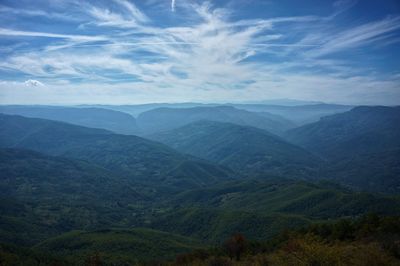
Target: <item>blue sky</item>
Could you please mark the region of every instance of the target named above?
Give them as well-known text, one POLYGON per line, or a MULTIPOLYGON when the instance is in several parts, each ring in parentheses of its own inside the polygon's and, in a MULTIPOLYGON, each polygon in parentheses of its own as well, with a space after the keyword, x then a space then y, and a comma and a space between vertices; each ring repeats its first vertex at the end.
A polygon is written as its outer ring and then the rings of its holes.
POLYGON ((281 0, 277 1, 259 0, 202 1, 178 0, 116 0, 98 1, 58 0, 14 1, 0 0, 0 104, 79 104, 84 103, 129 104, 155 102, 229 102, 252 101, 285 98, 352 104, 377 104, 400 105, 400 2, 396 0, 374 1, 370 0, 308 1, 281 0))

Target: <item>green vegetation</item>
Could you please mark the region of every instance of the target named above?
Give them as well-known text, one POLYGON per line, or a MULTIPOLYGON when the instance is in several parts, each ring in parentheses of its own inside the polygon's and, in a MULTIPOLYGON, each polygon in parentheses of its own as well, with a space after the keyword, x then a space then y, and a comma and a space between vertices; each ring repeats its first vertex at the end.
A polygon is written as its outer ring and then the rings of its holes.
POLYGON ((169 131, 156 134, 148 137, 161 142, 181 152, 224 165, 249 176, 264 174, 270 174, 284 176, 294 176, 307 178, 315 174, 321 160, 305 150, 287 142, 277 136, 257 128, 226 123, 207 121, 200 121, 169 131))
POLYGON ((231 178, 232 173, 229 169, 183 155, 165 145, 135 136, 119 135, 103 130, 86 128, 54 121, 16 116, 0 115, 0 123, 4 126, 0 127, 0 147, 8 147, 30 149, 50 155, 67 157, 87 161, 111 171, 116 175, 152 184, 156 187, 164 185, 179 188, 192 188, 198 186, 202 186, 231 178), (189 162, 193 167, 193 171, 186 169, 180 171, 180 167, 185 165, 189 162))
POLYGON ((323 182, 315 183, 278 178, 271 178, 268 180, 238 181, 221 184, 210 188, 197 189, 183 192, 175 196, 171 203, 167 203, 171 206, 199 206, 235 210, 258 211, 264 213, 288 213, 302 215, 306 215, 313 218, 322 219, 332 218, 346 216, 356 216, 368 212, 373 212, 383 214, 391 214, 400 213, 400 208, 397 198, 393 197, 378 196, 366 193, 358 193, 334 184, 323 182))
POLYGON ((178 254, 201 248, 202 246, 199 242, 192 239, 172 234, 149 229, 139 228, 130 230, 105 230, 89 232, 75 231, 50 239, 40 243, 34 247, 34 251, 44 252, 48 252, 69 262, 74 264, 84 264, 87 259, 96 254, 107 264, 118 265, 134 264, 143 261, 148 261, 154 258, 161 259, 169 259, 173 258, 178 254))
POLYGON ((256 241, 249 239, 243 234, 237 233, 230 236, 213 248, 207 247, 194 240, 168 233, 142 228, 130 230, 101 230, 89 232, 75 231, 45 241, 30 249, 0 244, 0 263, 5 266, 12 265, 158 265, 162 266, 191 265, 229 265, 233 266, 246 265, 305 265, 325 265, 329 266, 350 265, 360 266, 369 265, 400 265, 400 217, 382 216, 369 214, 357 219, 342 219, 335 222, 316 223, 296 230, 285 230, 271 238, 256 241))
POLYGON ((357 107, 347 112, 326 117, 315 123, 310 124, 288 131, 287 139, 327 159, 326 163, 321 166, 320 176, 334 180, 355 188, 373 192, 391 193, 396 194, 400 192, 400 183, 398 177, 400 173, 400 161, 399 157, 400 143, 400 107, 384 107, 380 106, 372 107, 357 107))
POLYGON ((236 232, 242 232, 253 239, 261 239, 273 236, 278 232, 285 228, 294 228, 303 226, 312 222, 303 216, 286 214, 265 214, 261 212, 252 211, 230 210, 211 208, 203 208, 181 208, 173 209, 166 213, 157 216, 150 225, 153 228, 167 231, 203 240, 207 243, 217 243, 236 232))
POLYGON ((133 136, 115 134, 107 130, 87 128, 48 120, 0 114, 0 265, 133 265, 153 262, 159 265, 363 265, 399 265, 400 201, 399 196, 359 192, 319 178, 328 177, 354 188, 397 194, 399 190, 399 154, 397 116, 397 108, 357 108, 345 114, 325 119, 311 126, 314 135, 327 139, 327 146, 318 152, 326 161, 261 129, 221 122, 199 121, 171 131, 157 134, 158 138, 179 151, 160 143, 133 136), (377 141, 380 147, 367 143, 378 136, 385 139, 377 141), (327 155, 324 151, 342 151, 338 156, 327 155), (368 213, 380 215, 363 216, 368 213), (335 126, 336 117, 340 118, 335 126))
POLYGON ((79 228, 86 229, 92 229, 116 226, 123 226, 128 227, 138 223, 139 219, 133 215, 139 213, 143 214, 147 200, 152 194, 129 180, 112 175, 109 171, 82 161, 49 156, 30 151, 13 149, 0 149, 0 188, 2 192, 0 207, 1 214, 0 219, 1 226, 0 233, 0 238, 6 242, 25 245, 33 244, 60 233, 79 228), (133 202, 142 207, 132 207, 133 202))
MULTIPOLYGON (((399 201, 395 198, 378 196, 362 193, 356 193, 333 184, 325 183, 318 184, 279 178, 272 178, 249 181, 233 181, 208 188, 187 190, 177 193, 167 189, 154 191, 154 186, 134 182, 130 179, 115 175, 105 169, 83 161, 50 156, 30 151, 14 149, 4 149, 0 151, 1 187, 4 199, 1 203, 0 233, 1 243, 15 243, 20 247, 49 247, 44 243, 61 243, 59 247, 67 249, 62 252, 55 247, 51 254, 59 254, 62 260, 74 258, 74 254, 81 254, 78 259, 83 260, 97 250, 103 250, 103 259, 112 260, 140 258, 133 251, 130 257, 117 252, 105 252, 113 244, 113 232, 124 232, 121 237, 126 233, 126 228, 139 227, 148 227, 189 237, 196 243, 211 244, 219 243, 235 232, 243 232, 249 239, 258 240, 270 238, 282 230, 289 228, 297 228, 323 220, 357 216, 370 211, 386 214, 400 214, 399 201), (111 243, 98 246, 91 239, 110 239, 111 243), (76 230, 97 230, 101 228, 104 230, 92 232, 68 232, 76 230), (79 248, 75 249, 66 244, 76 245, 73 239, 85 245, 76 244, 79 248), (64 233, 68 233, 60 238, 58 236, 64 233), (112 232, 106 228, 115 228, 112 232)), ((159 245, 154 244, 151 258, 174 252, 164 251, 166 241, 161 241, 159 245)), ((39 255, 45 252, 46 248, 33 250, 39 255)), ((143 234, 144 242, 148 240, 143 234)))
POLYGON ((87 232, 83 231, 74 231, 52 238, 46 240, 30 248, 26 248, 9 244, 0 244, 0 265, 4 266, 17 265, 66 265, 136 265, 142 262, 165 259, 172 260, 176 255, 205 247, 199 241, 173 234, 144 228, 137 228, 135 229, 107 229, 87 232))
POLYGON ((357 217, 369 212, 373 212, 385 215, 400 214, 400 203, 398 198, 378 196, 365 193, 356 193, 336 185, 325 183, 317 184, 306 182, 273 178, 266 181, 238 181, 219 185, 212 188, 208 188, 186 191, 175 196, 164 204, 167 211, 156 216, 151 225, 154 228, 197 238, 216 243, 236 232, 241 232, 252 239, 263 239, 268 238, 285 229, 298 227, 315 222, 344 217, 357 217))
POLYGON ((344 158, 356 155, 375 153, 393 150, 400 147, 400 111, 400 107, 386 107, 380 106, 372 107, 365 106, 361 107, 357 107, 347 112, 324 117, 320 121, 297 128, 288 131, 287 138, 293 142, 324 157, 333 159, 340 158, 344 158))
POLYGON ((316 224, 298 231, 286 231, 266 242, 256 242, 248 241, 241 235, 234 235, 218 248, 193 252, 177 256, 175 262, 165 263, 163 265, 225 265, 229 266, 252 265, 258 266, 267 265, 299 265, 303 266, 316 265, 336 266, 343 265, 361 266, 368 265, 400 265, 400 217, 381 217, 374 215, 369 215, 356 220, 341 220, 337 222, 316 224))
POLYGON ((400 194, 400 184, 399 180, 400 172, 400 147, 398 148, 393 147, 393 150, 389 150, 383 152, 366 154, 353 156, 350 158, 339 159, 325 164, 322 173, 333 180, 338 181, 351 187, 357 189, 372 192, 377 192, 395 194, 400 194))
POLYGON ((53 255, 48 252, 44 253, 39 252, 30 248, 22 247, 17 245, 0 243, 0 265, 5 266, 28 266, 51 265, 68 265, 66 261, 62 258, 53 255))

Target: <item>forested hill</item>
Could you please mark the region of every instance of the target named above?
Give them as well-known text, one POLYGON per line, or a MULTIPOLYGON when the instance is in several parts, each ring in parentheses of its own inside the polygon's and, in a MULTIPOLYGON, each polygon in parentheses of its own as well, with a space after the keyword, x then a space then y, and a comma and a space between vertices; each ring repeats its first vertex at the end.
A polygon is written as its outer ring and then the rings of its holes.
POLYGON ((320 121, 287 131, 287 140, 303 147, 328 160, 323 166, 321 176, 337 181, 355 188, 375 192, 398 194, 400 190, 400 158, 399 154, 400 146, 400 107, 370 106, 361 106, 340 114, 324 117, 320 121))
POLYGON ((400 148, 400 107, 368 106, 361 106, 346 112, 325 117, 320 120, 320 121, 297 128, 288 131, 287 138, 291 141, 308 149, 328 158, 339 158, 363 154, 375 153, 400 148))
POLYGON ((231 178, 231 171, 226 168, 204 161, 183 155, 176 151, 162 144, 141 138, 136 136, 120 135, 103 130, 87 128, 54 121, 16 116, 0 115, 0 122, 2 126, 0 130, 0 146, 5 147, 30 149, 50 155, 61 156, 88 161, 105 168, 117 175, 131 178, 135 180, 154 184, 158 187, 162 185, 180 187, 187 187, 200 186, 231 178))
POLYGON ((189 154, 227 166, 246 175, 250 176, 266 174, 297 177, 298 178, 312 178, 322 160, 304 149, 289 143, 281 138, 264 130, 258 128, 247 126, 242 126, 234 124, 203 120, 189 124, 179 128, 147 136, 150 138, 161 142, 181 152, 189 154))

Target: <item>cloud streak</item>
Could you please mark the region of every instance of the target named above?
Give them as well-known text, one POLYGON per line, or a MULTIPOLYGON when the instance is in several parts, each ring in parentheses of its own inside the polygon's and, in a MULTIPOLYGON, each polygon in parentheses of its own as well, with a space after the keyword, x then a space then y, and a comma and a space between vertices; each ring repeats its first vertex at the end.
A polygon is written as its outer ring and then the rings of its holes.
MULTIPOLYGON (((390 33, 392 33, 400 28, 400 17, 389 17, 382 20, 368 23, 355 27, 351 28, 330 36, 324 35, 318 40, 321 44, 320 48, 316 50, 311 52, 313 56, 322 56, 349 49, 362 46, 369 45, 373 43, 378 42, 390 37, 390 33)), ((312 41, 316 41, 315 39, 312 41)))
POLYGON ((171 0, 171 11, 174 12, 175 12, 176 1, 175 0, 171 0))
POLYGON ((7 36, 28 37, 40 37, 49 38, 64 39, 68 39, 80 41, 100 41, 105 39, 104 37, 98 36, 76 35, 60 34, 52 33, 40 32, 24 31, 1 28, 0 29, 0 35, 7 36))

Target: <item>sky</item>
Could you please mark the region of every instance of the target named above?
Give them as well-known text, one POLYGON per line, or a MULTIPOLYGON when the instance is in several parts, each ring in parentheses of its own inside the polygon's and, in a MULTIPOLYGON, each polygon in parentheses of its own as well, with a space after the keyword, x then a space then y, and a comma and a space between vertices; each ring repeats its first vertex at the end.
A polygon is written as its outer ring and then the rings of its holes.
POLYGON ((279 0, 219 0, 211 1, 189 0, 106 0, 102 1, 62 0, 0 0, 0 104, 137 104, 155 102, 231 102, 258 101, 274 99, 293 99, 345 104, 400 105, 400 0, 345 0, 329 1, 311 0, 305 1, 279 0))

